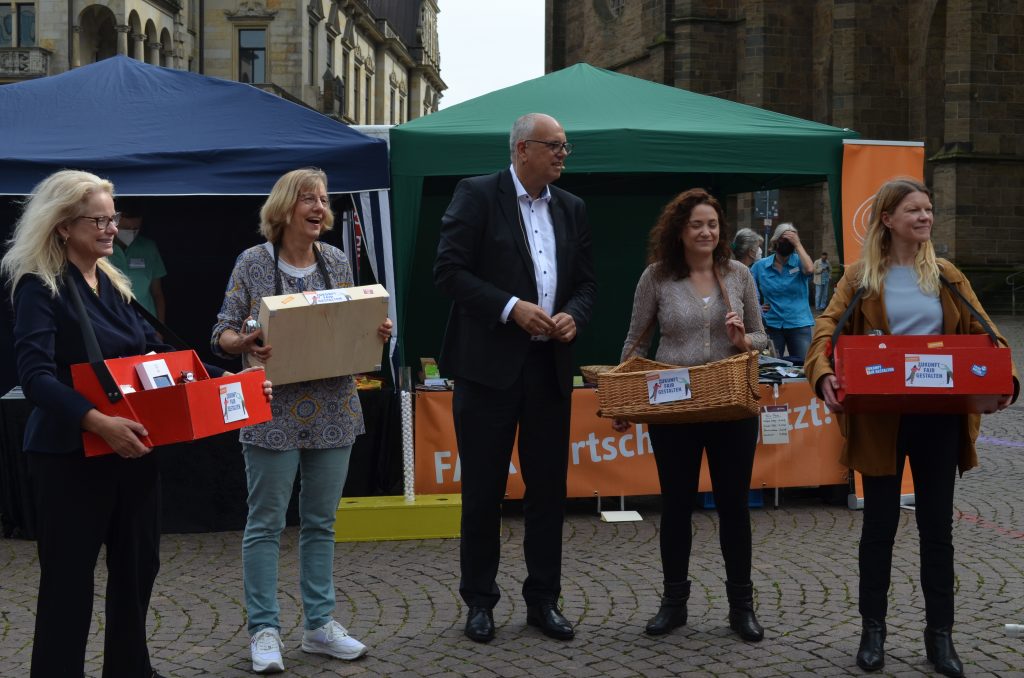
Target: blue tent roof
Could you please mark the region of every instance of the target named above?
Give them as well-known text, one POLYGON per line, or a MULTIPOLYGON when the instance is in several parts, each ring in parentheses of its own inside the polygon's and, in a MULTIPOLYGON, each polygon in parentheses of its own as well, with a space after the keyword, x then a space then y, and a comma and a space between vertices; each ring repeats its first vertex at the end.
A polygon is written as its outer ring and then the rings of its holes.
POLYGON ((389 178, 386 142, 371 138, 325 116, 245 84, 150 65, 125 57, 114 57, 59 75, 0 87, 0 194, 24 195, 50 173, 65 168, 89 170, 114 182, 118 195, 267 195, 279 176, 298 167, 317 166, 326 172, 332 194, 388 188, 389 178))

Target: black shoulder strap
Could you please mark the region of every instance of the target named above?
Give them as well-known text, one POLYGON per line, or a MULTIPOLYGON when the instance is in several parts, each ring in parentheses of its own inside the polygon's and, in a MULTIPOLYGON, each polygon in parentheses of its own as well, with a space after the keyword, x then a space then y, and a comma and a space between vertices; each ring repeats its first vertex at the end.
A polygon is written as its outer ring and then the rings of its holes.
POLYGON ((964 304, 972 315, 977 319, 996 346, 1000 345, 999 339, 991 325, 988 321, 964 296, 944 275, 940 274, 940 280, 953 294, 958 300, 964 304))
POLYGON ((835 352, 837 341, 839 336, 845 328, 857 304, 866 292, 866 288, 862 286, 858 289, 840 318, 832 334, 831 341, 831 351, 833 356, 835 352))
MULTIPOLYGON (((333 287, 328 269, 316 242, 313 249, 316 264, 325 284, 325 289, 332 289, 333 287)), ((275 296, 279 296, 283 294, 283 282, 279 268, 280 250, 278 244, 274 242, 273 246, 275 283, 275 296)))
POLYGON ((130 304, 139 314, 144 319, 162 336, 165 342, 173 346, 179 350, 191 350, 191 347, 184 341, 156 316, 143 306, 138 300, 133 297, 130 304))
POLYGON ((76 283, 66 271, 63 277, 65 287, 68 291, 80 320, 80 326, 89 362, 104 392, 110 403, 115 403, 122 399, 123 397, 105 362, 101 351, 89 316, 85 308, 76 283))

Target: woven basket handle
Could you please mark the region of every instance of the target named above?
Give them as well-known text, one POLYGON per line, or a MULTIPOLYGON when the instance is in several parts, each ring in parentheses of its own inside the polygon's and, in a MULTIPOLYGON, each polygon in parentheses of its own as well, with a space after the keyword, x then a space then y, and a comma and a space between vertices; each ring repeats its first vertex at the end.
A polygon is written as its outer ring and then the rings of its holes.
MULTIPOLYGON (((719 275, 717 269, 714 269, 714 274, 720 288, 724 304, 725 304, 728 312, 732 312, 733 311, 727 290, 722 279, 719 275)), ((747 379, 747 385, 752 397, 757 401, 760 397, 760 393, 756 385, 756 378, 753 384, 750 379, 747 379)))

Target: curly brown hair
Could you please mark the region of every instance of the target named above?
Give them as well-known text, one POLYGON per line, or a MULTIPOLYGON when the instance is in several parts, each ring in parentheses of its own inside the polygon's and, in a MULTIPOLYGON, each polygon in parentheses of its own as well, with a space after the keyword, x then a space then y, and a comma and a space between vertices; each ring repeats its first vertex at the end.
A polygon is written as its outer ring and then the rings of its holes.
POLYGON ((658 264, 656 271, 657 277, 680 279, 687 278, 690 272, 685 256, 685 249, 682 239, 682 230, 689 221, 693 209, 698 205, 705 204, 713 208, 718 215, 719 229, 719 237, 718 242, 712 254, 714 263, 722 274, 726 272, 731 255, 729 247, 730 237, 722 206, 717 199, 704 189, 696 188, 682 192, 666 205, 650 233, 648 245, 647 264, 658 264))

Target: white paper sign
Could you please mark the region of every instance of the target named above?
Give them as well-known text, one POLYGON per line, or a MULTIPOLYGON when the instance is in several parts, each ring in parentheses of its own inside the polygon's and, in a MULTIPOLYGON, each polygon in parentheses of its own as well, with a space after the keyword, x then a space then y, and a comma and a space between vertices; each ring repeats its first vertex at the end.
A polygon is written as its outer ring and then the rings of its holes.
POLYGON ((905 359, 905 383, 908 387, 921 388, 954 388, 952 355, 920 354, 906 354, 905 359))
POLYGON ((249 416, 247 412, 240 382, 225 384, 220 386, 219 392, 224 423, 228 424, 245 419, 249 416))
POLYGON ((761 421, 762 443, 767 444, 789 444, 789 410, 788 405, 773 405, 761 407, 761 421))
POLYGON ((332 303, 351 301, 351 296, 342 289, 335 288, 333 289, 314 291, 307 291, 302 293, 310 305, 332 303))
POLYGON ((690 399, 692 395, 690 385, 690 376, 687 368, 676 369, 647 373, 647 385, 650 404, 660 404, 690 399))

